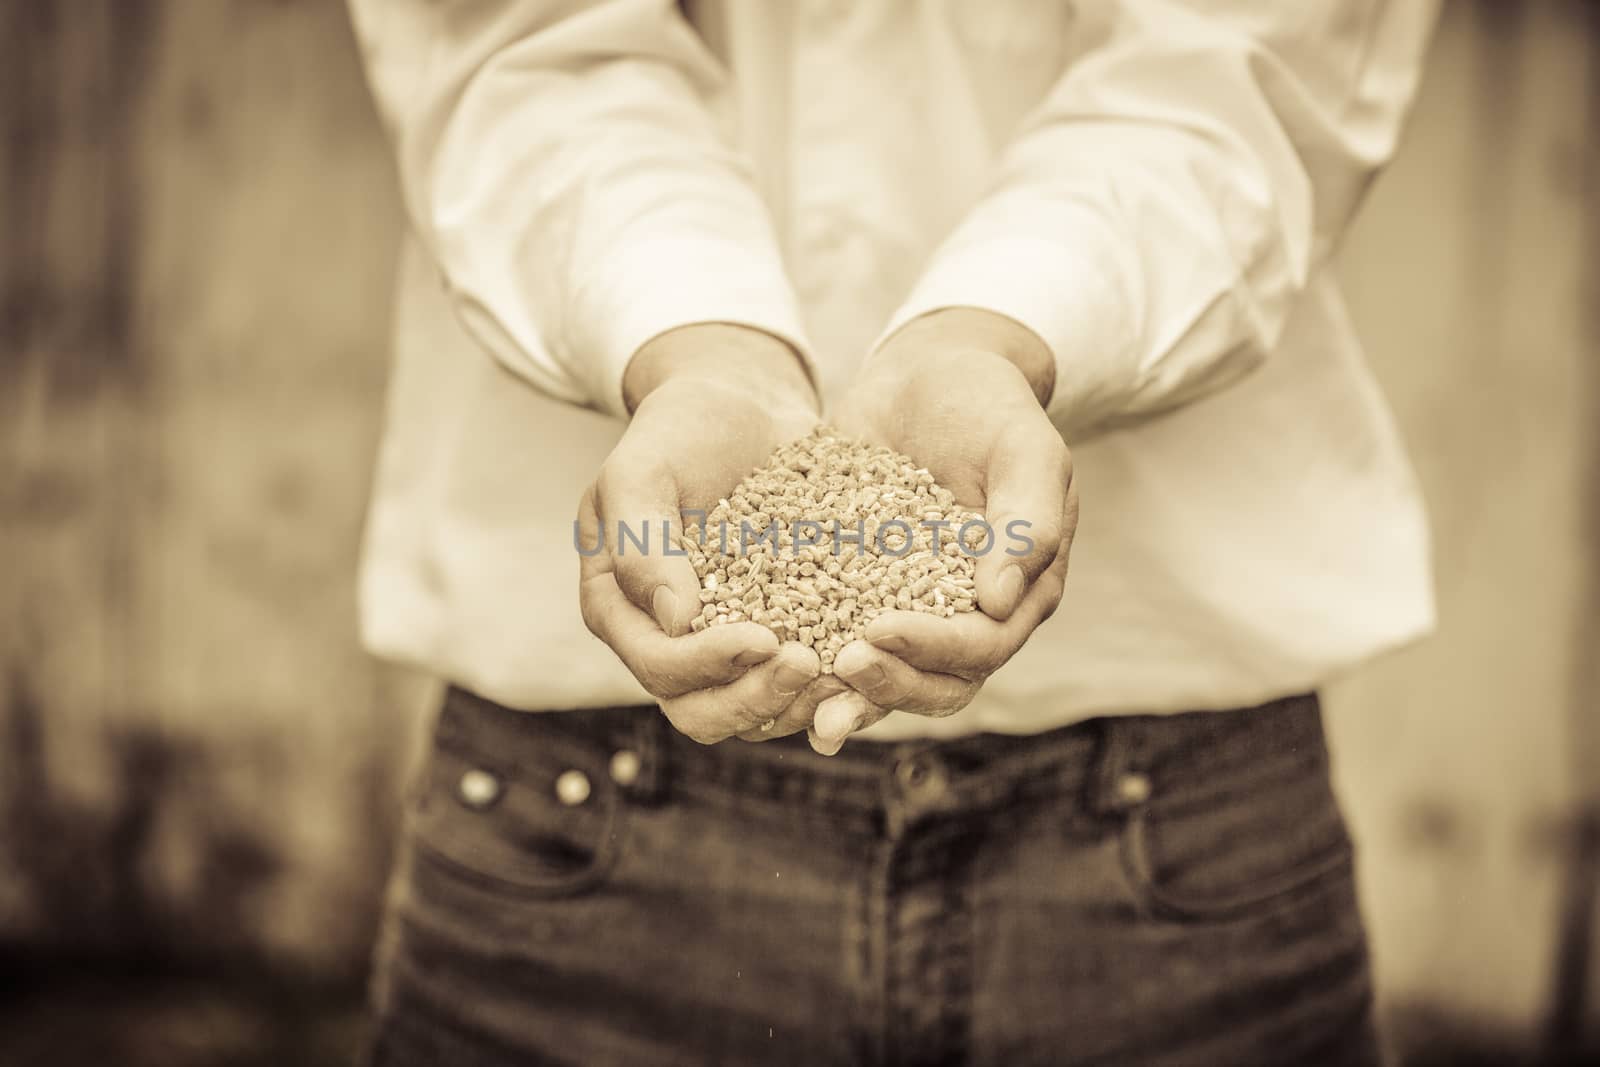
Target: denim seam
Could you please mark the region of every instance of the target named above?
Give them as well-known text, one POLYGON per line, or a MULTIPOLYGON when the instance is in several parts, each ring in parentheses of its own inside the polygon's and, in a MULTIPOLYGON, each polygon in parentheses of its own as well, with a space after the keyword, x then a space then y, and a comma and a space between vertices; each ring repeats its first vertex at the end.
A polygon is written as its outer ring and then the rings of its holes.
MULTIPOLYGON (((523 853, 493 820, 508 817, 498 810, 505 802, 503 796, 492 809, 481 812, 465 809, 449 789, 449 783, 433 781, 438 769, 430 765, 425 771, 427 790, 423 800, 443 805, 457 818, 489 821, 485 828, 500 847, 489 849, 468 845, 467 840, 451 833, 448 821, 428 823, 424 805, 417 806, 409 830, 417 858, 437 865, 488 892, 519 897, 553 899, 572 896, 592 888, 609 875, 626 843, 629 825, 627 797, 618 789, 605 802, 608 808, 601 816, 591 860, 579 870, 552 877, 540 877, 532 865, 506 856, 520 857, 523 853)), ((509 779, 506 789, 532 788, 526 780, 509 779)))
POLYGON ((663 799, 669 800, 675 795, 734 809, 757 805, 789 816, 793 822, 802 825, 821 825, 854 830, 865 836, 876 836, 881 813, 875 806, 850 803, 831 803, 813 796, 800 798, 800 802, 773 792, 728 788, 725 784, 686 779, 674 783, 671 791, 663 799))
POLYGON ((1353 868, 1354 849, 1348 838, 1327 852, 1297 864, 1287 870, 1256 880, 1234 892, 1213 894, 1177 894, 1160 886, 1149 860, 1145 810, 1131 812, 1125 821, 1122 837, 1122 855, 1129 879, 1151 916, 1178 921, 1199 922, 1224 921, 1245 916, 1281 901, 1287 901, 1336 872, 1353 868))

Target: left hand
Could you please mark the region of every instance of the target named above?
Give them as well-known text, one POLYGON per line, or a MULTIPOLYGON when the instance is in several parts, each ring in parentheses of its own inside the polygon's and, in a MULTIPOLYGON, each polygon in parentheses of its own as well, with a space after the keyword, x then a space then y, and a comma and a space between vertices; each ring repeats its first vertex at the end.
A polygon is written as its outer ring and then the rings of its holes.
POLYGON ((845 646, 834 661, 834 673, 852 689, 821 702, 810 730, 812 746, 827 755, 839 750, 848 735, 878 721, 892 709, 928 715, 951 715, 970 702, 988 676, 1009 660, 1060 603, 1079 508, 1068 448, 1044 412, 1054 386, 1054 357, 1033 333, 1006 317, 976 309, 957 308, 930 313, 907 324, 866 359, 845 403, 831 420, 841 433, 893 448, 922 463, 962 506, 982 513, 995 534, 988 551, 977 559, 978 610, 947 618, 909 611, 884 612, 867 627, 864 637, 845 646))

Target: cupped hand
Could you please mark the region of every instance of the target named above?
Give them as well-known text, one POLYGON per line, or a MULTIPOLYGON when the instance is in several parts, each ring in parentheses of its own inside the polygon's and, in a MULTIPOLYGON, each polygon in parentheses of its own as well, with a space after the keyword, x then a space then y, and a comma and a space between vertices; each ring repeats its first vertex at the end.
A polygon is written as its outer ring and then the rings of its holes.
POLYGON ((780 732, 762 725, 781 719, 805 728, 818 701, 839 688, 838 683, 817 684, 821 664, 813 650, 794 642, 782 643, 765 627, 744 621, 690 633, 690 622, 700 610, 698 579, 680 544, 683 511, 711 508, 779 445, 807 433, 817 422, 815 394, 800 362, 786 344, 764 333, 733 325, 686 326, 651 341, 631 361, 623 388, 633 419, 580 502, 576 533, 580 554, 580 607, 587 627, 613 650, 681 733, 705 744, 742 734, 761 739, 780 732))
POLYGON ((949 715, 969 704, 987 677, 1009 660, 1060 603, 1079 510, 1069 451, 1044 411, 1053 387, 1054 360, 1038 338, 1009 319, 970 308, 924 315, 898 332, 864 363, 846 401, 831 419, 842 433, 894 448, 921 463, 966 507, 982 514, 994 536, 976 549, 977 611, 947 618, 909 611, 889 611, 872 620, 862 638, 841 649, 833 670, 851 689, 821 702, 810 730, 813 748, 835 753, 850 734, 875 723, 893 709, 928 715, 949 715))

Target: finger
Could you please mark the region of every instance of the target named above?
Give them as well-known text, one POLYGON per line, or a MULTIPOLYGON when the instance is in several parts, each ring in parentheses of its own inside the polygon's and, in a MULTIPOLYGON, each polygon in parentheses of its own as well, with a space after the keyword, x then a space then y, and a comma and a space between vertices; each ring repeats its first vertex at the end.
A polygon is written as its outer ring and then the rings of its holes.
POLYGON ((747 622, 725 624, 680 637, 668 637, 656 623, 623 595, 612 573, 598 573, 580 582, 580 606, 587 628, 614 651, 648 693, 660 699, 670 699, 694 691, 726 685, 742 677, 750 668, 773 659, 779 651, 779 641, 766 627, 747 622))
POLYGON ((776 718, 754 730, 747 731, 738 735, 742 740, 756 742, 773 740, 806 730, 812 725, 818 705, 828 699, 841 693, 849 691, 850 687, 832 673, 821 675, 808 684, 801 692, 776 718))
POLYGON ((676 481, 665 466, 653 460, 636 461, 620 448, 604 465, 595 488, 595 505, 619 585, 627 599, 654 618, 663 631, 674 637, 688 632, 693 617, 700 611, 699 580, 676 536, 683 532, 676 481))
POLYGON ((696 691, 662 703, 663 710, 676 729, 697 741, 709 744, 750 731, 777 717, 820 672, 821 663, 815 652, 796 641, 783 644, 777 655, 728 685, 696 691))
POLYGON ((1045 419, 1017 423, 1000 436, 987 459, 985 518, 993 532, 993 540, 978 558, 975 577, 979 608, 991 617, 1003 621, 1009 618, 1026 594, 1028 586, 1044 572, 1057 555, 1062 542, 1065 502, 1072 477, 1070 455, 1058 431, 1045 419))
POLYGON ((852 733, 865 729, 885 717, 890 709, 877 706, 854 690, 830 698, 819 705, 814 723, 807 736, 814 750, 824 756, 835 756, 852 733))
POLYGON ((591 484, 584 492, 579 502, 574 539, 580 562, 580 584, 598 575, 612 573, 613 567, 610 546, 602 540, 602 525, 598 515, 595 486, 591 484))
POLYGON ((1057 553, 1057 559, 1053 563, 1058 561, 1066 565, 1075 538, 1080 516, 1080 500, 1076 480, 1069 483, 1063 510, 1061 533, 1061 543, 1057 553))
POLYGON ((981 681, 1005 663, 1024 644, 1033 630, 1053 613, 1060 602, 1067 568, 1067 556, 1062 553, 1027 591, 1022 602, 1005 622, 999 622, 978 611, 963 612, 947 618, 906 611, 885 612, 870 623, 863 636, 876 648, 922 670, 950 674, 972 681, 981 681))
POLYGON ((977 685, 967 679, 940 672, 921 670, 863 640, 855 640, 846 645, 839 653, 834 662, 835 673, 874 704, 885 708, 938 716, 951 714, 968 705, 977 690, 977 685))

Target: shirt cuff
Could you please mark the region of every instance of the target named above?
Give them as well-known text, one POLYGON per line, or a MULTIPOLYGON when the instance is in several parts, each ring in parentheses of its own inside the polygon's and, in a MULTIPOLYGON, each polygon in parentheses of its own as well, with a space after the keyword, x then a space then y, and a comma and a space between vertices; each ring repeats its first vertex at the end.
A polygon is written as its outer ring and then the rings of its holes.
POLYGON ((693 237, 656 239, 631 247, 626 255, 607 264, 607 269, 574 294, 567 340, 587 390, 600 409, 625 420, 630 417, 623 399, 622 380, 630 360, 647 341, 672 329, 693 324, 722 323, 759 329, 788 343, 799 356, 813 384, 820 380, 790 285, 780 263, 737 242, 693 237))
POLYGON ((1061 240, 1012 236, 953 243, 942 248, 900 308, 896 311, 878 344, 912 319, 931 312, 956 307, 976 307, 1009 317, 1036 333, 1050 349, 1056 364, 1056 384, 1046 412, 1062 431, 1082 427, 1118 407, 1132 393, 1139 379, 1137 317, 1111 263, 1097 267, 1097 255, 1065 251, 1061 240))

